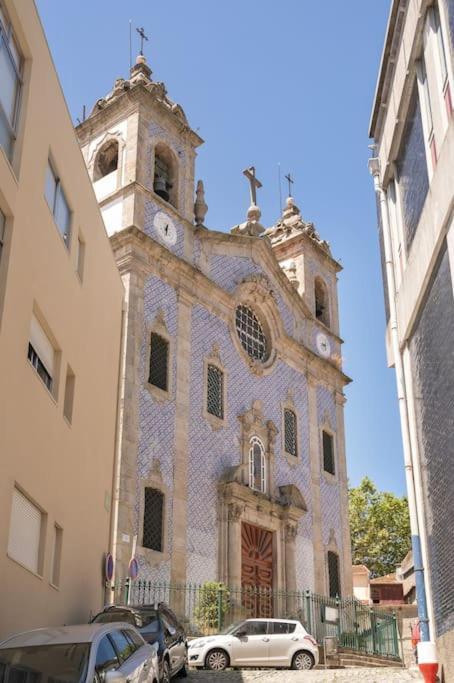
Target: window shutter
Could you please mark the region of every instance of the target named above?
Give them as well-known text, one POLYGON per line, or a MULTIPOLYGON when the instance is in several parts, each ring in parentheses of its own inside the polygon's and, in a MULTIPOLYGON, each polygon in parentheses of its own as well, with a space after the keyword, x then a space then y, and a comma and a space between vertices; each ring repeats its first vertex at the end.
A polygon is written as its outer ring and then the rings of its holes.
POLYGON ((325 471, 334 475, 335 473, 334 453, 333 442, 333 436, 327 432, 323 430, 323 462, 325 471))
POLYGON ((147 487, 145 491, 144 518, 143 523, 143 546, 155 551, 162 552, 163 546, 163 512, 164 496, 162 492, 156 489, 147 487))
POLYGON ((151 333, 150 352, 149 383, 165 391, 168 391, 168 358, 169 342, 159 335, 155 333, 151 333))
POLYGON ((54 373, 54 361, 55 351, 50 341, 41 326, 36 317, 32 315, 30 331, 30 342, 50 376, 53 377, 54 373))
POLYGON ((223 373, 220 369, 213 365, 208 365, 207 378, 207 412, 221 419, 224 417, 223 394, 223 373))
POLYGON ((293 456, 297 457, 297 428, 296 415, 292 410, 286 409, 284 411, 284 433, 285 451, 293 456))
POLYGON ((341 595, 340 583, 339 570, 339 558, 337 553, 329 551, 328 554, 328 563, 329 585, 329 593, 330 597, 335 597, 341 595))
POLYGON ((18 489, 14 489, 11 516, 8 547, 8 554, 23 565, 38 574, 39 564, 39 551, 41 532, 42 512, 22 494, 18 489))

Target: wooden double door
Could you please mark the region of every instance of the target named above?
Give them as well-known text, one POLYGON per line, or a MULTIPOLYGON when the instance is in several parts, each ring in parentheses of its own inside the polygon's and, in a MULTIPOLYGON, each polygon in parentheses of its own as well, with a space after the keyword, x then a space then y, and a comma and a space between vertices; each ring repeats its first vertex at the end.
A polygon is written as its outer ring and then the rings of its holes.
POLYGON ((241 566, 242 604, 250 617, 273 617, 273 533, 262 528, 242 521, 241 534, 241 552, 242 562, 241 566))

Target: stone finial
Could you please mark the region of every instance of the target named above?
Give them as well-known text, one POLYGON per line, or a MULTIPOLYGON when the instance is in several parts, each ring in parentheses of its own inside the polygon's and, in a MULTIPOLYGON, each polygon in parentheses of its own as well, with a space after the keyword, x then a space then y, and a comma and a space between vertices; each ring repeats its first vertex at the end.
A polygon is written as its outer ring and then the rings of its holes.
POLYGON ((195 223, 197 227, 204 227, 204 222, 208 207, 205 201, 205 194, 203 181, 198 179, 196 193, 196 197, 194 205, 194 209, 195 223))
POLYGON ((131 78, 137 77, 140 75, 145 76, 146 79, 151 80, 152 69, 148 65, 145 56, 141 54, 139 54, 136 59, 135 65, 131 68, 131 78))
POLYGON ((301 216, 301 214, 300 210, 296 205, 293 197, 289 196, 286 201, 286 206, 283 211, 283 218, 289 218, 292 216, 301 216))
POLYGON ((233 227, 231 231, 234 234, 253 236, 259 236, 266 230, 260 223, 261 212, 259 207, 252 203, 247 212, 247 220, 243 223, 233 227))

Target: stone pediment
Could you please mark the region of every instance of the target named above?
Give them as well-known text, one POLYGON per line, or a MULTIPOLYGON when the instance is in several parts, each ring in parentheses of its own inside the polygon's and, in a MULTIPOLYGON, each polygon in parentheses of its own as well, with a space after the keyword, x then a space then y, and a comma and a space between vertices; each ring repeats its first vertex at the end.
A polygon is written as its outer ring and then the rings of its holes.
POLYGON ((289 485, 279 486, 280 500, 281 504, 287 506, 291 506, 299 509, 303 511, 307 511, 307 506, 304 498, 302 494, 297 486, 293 484, 287 484, 289 485))

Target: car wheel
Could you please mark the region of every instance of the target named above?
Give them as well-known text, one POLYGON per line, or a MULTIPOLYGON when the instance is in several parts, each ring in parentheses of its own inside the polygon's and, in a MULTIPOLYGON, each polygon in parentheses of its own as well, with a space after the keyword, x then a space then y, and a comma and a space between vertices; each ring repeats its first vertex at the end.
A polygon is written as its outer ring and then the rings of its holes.
POLYGON ((301 670, 308 670, 312 669, 315 663, 314 656, 313 658, 312 654, 306 651, 300 651, 295 654, 292 661, 292 669, 301 670))
POLYGON ((206 668, 213 671, 221 671, 226 669, 229 664, 229 660, 228 656, 226 652, 220 649, 216 649, 209 652, 206 658, 205 663, 206 668))
POLYGON ((183 665, 183 666, 178 672, 178 677, 187 677, 188 675, 187 670, 185 665, 183 665))
POLYGON ((170 683, 171 677, 169 664, 167 660, 164 660, 163 664, 162 669, 161 683, 170 683))

